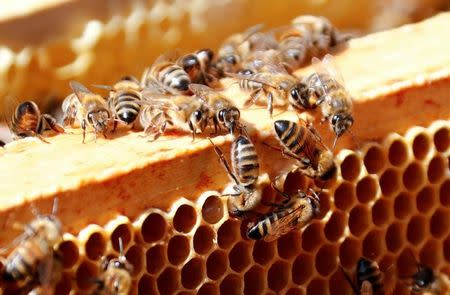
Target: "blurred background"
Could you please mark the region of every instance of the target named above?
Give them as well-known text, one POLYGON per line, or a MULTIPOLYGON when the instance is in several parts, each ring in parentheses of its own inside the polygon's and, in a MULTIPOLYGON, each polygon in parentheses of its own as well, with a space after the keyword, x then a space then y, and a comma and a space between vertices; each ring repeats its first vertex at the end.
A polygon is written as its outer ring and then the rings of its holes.
MULTIPOLYGON (((140 76, 144 68, 150 65, 157 56, 168 50, 179 49, 183 52, 204 47, 216 49, 225 37, 259 23, 264 24, 266 29, 289 24, 290 20, 302 14, 324 15, 341 30, 360 35, 383 30, 418 21, 450 8, 450 0, 287 0, 283 1, 261 0, 223 0, 219 1, 197 0, 154 0, 14 0, 2 0, 0 6, 0 119, 8 118, 17 102, 31 99, 37 102, 42 110, 47 112, 59 107, 58 103, 69 93, 68 81, 76 80, 87 85, 94 84, 110 85, 124 75, 140 76)), ((6 130, 0 131, 0 140, 9 134, 6 130)))

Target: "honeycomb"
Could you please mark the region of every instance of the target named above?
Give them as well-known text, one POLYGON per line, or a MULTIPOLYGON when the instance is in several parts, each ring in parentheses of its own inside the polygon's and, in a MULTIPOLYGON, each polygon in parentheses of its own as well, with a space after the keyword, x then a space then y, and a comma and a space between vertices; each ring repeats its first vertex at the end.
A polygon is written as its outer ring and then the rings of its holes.
MULTIPOLYGON (((415 266, 411 261, 411 251, 420 261, 445 274, 450 275, 450 132, 450 121, 439 120, 426 127, 411 127, 404 136, 395 133, 390 134, 380 143, 367 143, 355 151, 343 149, 336 156, 338 171, 336 178, 327 185, 320 195, 321 215, 303 229, 293 231, 272 242, 247 240, 245 233, 247 224, 228 215, 227 204, 218 191, 206 191, 195 201, 179 198, 167 212, 154 207, 133 220, 125 216, 118 216, 103 226, 92 224, 85 228, 76 236, 67 233, 58 248, 63 254, 64 275, 56 287, 57 294, 69 294, 72 290, 81 294, 90 293, 96 288, 91 279, 98 276, 101 256, 117 256, 119 252, 118 237, 122 238, 126 257, 133 266, 133 294, 260 294, 264 291, 268 294, 339 294, 352 292, 340 270, 339 265, 352 274, 358 259, 362 256, 377 261, 383 272, 394 265, 401 277, 411 274, 415 266)), ((283 186, 286 191, 305 186, 310 180, 297 173, 290 173, 283 186)), ((404 282, 397 281, 394 294, 410 294, 404 282)))

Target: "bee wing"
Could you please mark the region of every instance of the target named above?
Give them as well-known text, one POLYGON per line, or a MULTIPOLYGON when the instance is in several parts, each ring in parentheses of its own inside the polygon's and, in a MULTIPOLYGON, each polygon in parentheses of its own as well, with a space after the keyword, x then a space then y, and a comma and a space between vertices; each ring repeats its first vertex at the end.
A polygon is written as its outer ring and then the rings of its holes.
POLYGON ((260 77, 254 74, 250 75, 246 75, 230 73, 226 73, 227 76, 242 80, 248 80, 260 83, 267 86, 274 88, 277 88, 277 86, 270 83, 274 81, 271 79, 270 79, 269 75, 260 77))
POLYGON ((113 87, 108 85, 92 84, 90 85, 96 88, 102 89, 109 90, 109 91, 113 89, 113 87))
POLYGON ((167 109, 178 110, 178 108, 171 100, 172 96, 167 94, 161 93, 150 88, 147 88, 142 91, 142 97, 143 99, 138 102, 140 105, 144 105, 151 106, 163 109, 167 109))
POLYGON ((205 85, 192 83, 190 85, 189 83, 189 88, 197 97, 199 99, 206 103, 208 102, 208 96, 211 94, 216 94, 215 90, 205 85))
POLYGON ((52 252, 51 254, 42 261, 41 261, 37 267, 38 278, 39 282, 42 286, 47 286, 51 283, 51 279, 53 270, 53 265, 54 261, 53 254, 52 252))
POLYGON ((242 42, 244 42, 253 35, 261 30, 264 26, 264 24, 257 24, 249 28, 242 33, 242 42))
POLYGON ((71 88, 79 100, 81 101, 83 97, 87 94, 91 94, 92 92, 83 85, 81 83, 74 81, 70 81, 70 83, 69 83, 71 88))
MULTIPOLYGON (((273 223, 271 229, 271 233, 277 233, 272 236, 274 237, 268 237, 268 239, 264 239, 268 242, 274 240, 283 235, 286 234, 297 227, 297 223, 298 217, 302 213, 302 209, 301 207, 297 207, 289 213, 276 221, 278 222, 273 223)), ((289 209, 288 205, 286 208, 280 210, 287 210, 289 209)))
POLYGON ((254 69, 258 71, 262 70, 266 72, 273 73, 277 73, 288 74, 283 64, 283 60, 281 56, 279 51, 273 50, 267 50, 265 51, 257 51, 251 54, 250 59, 254 69))
POLYGON ((312 58, 312 62, 315 72, 318 76, 323 75, 330 76, 334 81, 338 83, 343 87, 345 87, 345 85, 344 80, 341 73, 340 72, 337 68, 336 64, 332 55, 328 54, 321 60, 315 57, 312 58))

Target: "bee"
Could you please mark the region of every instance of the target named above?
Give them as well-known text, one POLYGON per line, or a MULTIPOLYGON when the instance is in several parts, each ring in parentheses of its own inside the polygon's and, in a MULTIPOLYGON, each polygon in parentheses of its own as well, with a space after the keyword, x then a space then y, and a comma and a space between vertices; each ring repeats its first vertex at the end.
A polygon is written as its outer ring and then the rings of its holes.
POLYGON ((274 127, 276 135, 283 148, 282 154, 297 160, 299 164, 298 168, 306 175, 313 178, 318 178, 325 181, 330 179, 335 174, 336 168, 334 161, 332 152, 323 144, 320 136, 312 125, 311 123, 301 120, 297 123, 286 120, 278 120, 274 122, 274 127))
MULTIPOLYGON (((384 294, 385 288, 384 278, 389 278, 388 274, 383 275, 377 263, 376 262, 363 257, 361 257, 357 262, 355 278, 355 282, 353 282, 349 275, 340 267, 346 279, 352 288, 355 294, 362 295, 371 295, 375 293, 379 293, 384 294)), ((393 269, 390 266, 387 271, 393 269)), ((392 293, 386 292, 387 295, 392 293)))
POLYGON ((285 66, 289 69, 289 72, 299 68, 305 64, 308 59, 309 55, 308 49, 312 46, 311 36, 310 32, 303 27, 290 25, 292 26, 282 27, 276 30, 282 33, 280 35, 277 39, 279 43, 279 51, 285 66))
POLYGON ((188 54, 180 58, 177 63, 183 67, 184 71, 188 74, 191 81, 193 83, 208 85, 213 84, 217 79, 214 75, 210 73, 212 68, 212 63, 214 56, 214 52, 210 49, 202 49, 190 54, 188 54))
POLYGON ((110 91, 107 103, 112 115, 114 118, 114 130, 116 129, 118 121, 129 126, 133 124, 136 120, 140 111, 141 89, 139 81, 134 76, 126 76, 122 78, 112 86, 95 85, 98 87, 107 89, 110 91))
POLYGON ((258 184, 258 179, 260 172, 260 168, 258 156, 255 147, 248 137, 240 134, 233 142, 231 148, 231 168, 221 149, 214 144, 212 140, 208 138, 213 146, 215 151, 226 171, 228 175, 234 183, 232 190, 229 194, 224 194, 224 196, 228 196, 228 209, 231 215, 238 217, 244 217, 245 213, 255 208, 260 203, 262 196, 262 191, 258 184))
POLYGON ((207 86, 199 84, 191 84, 189 87, 196 97, 208 105, 210 110, 211 115, 215 130, 215 134, 222 127, 223 127, 232 134, 234 134, 235 129, 240 127, 240 113, 239 109, 235 106, 233 102, 218 92, 212 89, 207 86))
POLYGON ((56 122, 55 118, 48 114, 41 114, 41 113, 37 105, 32 101, 26 101, 19 104, 16 108, 12 116, 11 123, 11 130, 16 138, 22 138, 32 136, 34 136, 46 143, 48 143, 42 135, 45 130, 52 130, 58 133, 64 133, 64 128, 56 122))
POLYGON ((242 71, 241 74, 228 74, 230 76, 238 79, 240 88, 250 92, 249 99, 244 103, 245 107, 256 103, 263 94, 267 99, 267 107, 270 114, 272 116, 274 105, 282 106, 286 105, 287 101, 295 100, 300 95, 299 91, 305 89, 298 79, 287 72, 280 57, 278 51, 255 52, 253 56, 252 65, 247 72, 242 71))
POLYGON ((268 242, 272 241, 286 234, 292 230, 302 228, 320 213, 320 205, 318 195, 311 189, 311 195, 307 195, 304 191, 299 190, 296 196, 293 197, 281 191, 272 183, 272 186, 284 199, 281 204, 274 204, 277 209, 261 217, 248 228, 246 234, 249 239, 258 240, 262 239, 268 242))
POLYGON ((182 66, 178 65, 170 55, 160 55, 155 61, 152 66, 151 66, 144 71, 141 81, 142 88, 154 88, 163 93, 174 94, 185 94, 189 92, 189 84, 191 83, 191 79, 182 66))
POLYGON ((341 75, 333 64, 333 57, 329 54, 324 57, 322 62, 316 58, 312 58, 316 68, 316 72, 304 78, 303 83, 303 89, 299 92, 300 94, 297 101, 290 103, 297 108, 313 108, 320 105, 323 117, 322 121, 330 121, 330 126, 336 136, 333 145, 333 150, 338 138, 343 135, 346 131, 350 132, 350 128, 354 121, 352 112, 353 106, 353 99, 346 89, 341 75))
POLYGON ((109 260, 105 257, 102 258, 102 264, 103 272, 99 280, 95 281, 99 284, 96 294, 121 295, 126 295, 130 292, 132 284, 132 279, 131 274, 133 271, 133 267, 126 258, 123 253, 123 243, 121 238, 119 238, 119 243, 120 253, 118 258, 114 258, 109 260))
POLYGON ((34 208, 33 213, 36 217, 26 226, 23 234, 16 240, 18 244, 16 248, 9 254, 5 261, 2 276, 3 281, 8 282, 13 282, 26 283, 35 280, 41 276, 46 275, 53 264, 54 250, 54 246, 58 244, 62 239, 62 225, 60 221, 56 216, 57 206, 57 199, 55 199, 53 206, 52 213, 47 215, 42 215, 34 208))
POLYGON ((109 125, 112 119, 111 113, 105 101, 102 96, 93 93, 80 83, 71 80, 70 85, 74 93, 70 94, 63 102, 62 107, 64 114, 64 118, 63 120, 65 125, 73 125, 75 120, 79 123, 83 131, 83 143, 85 142, 86 128, 89 126, 94 129, 95 134, 95 138, 97 138, 97 133, 102 133, 106 139, 106 133, 109 129, 109 125))

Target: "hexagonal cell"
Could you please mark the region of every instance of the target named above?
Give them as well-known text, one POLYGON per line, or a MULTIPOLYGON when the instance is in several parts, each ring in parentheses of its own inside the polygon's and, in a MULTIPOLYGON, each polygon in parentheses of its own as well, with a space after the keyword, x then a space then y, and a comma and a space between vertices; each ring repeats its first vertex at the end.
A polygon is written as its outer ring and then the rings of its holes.
POLYGON ((326 216, 330 210, 331 204, 331 197, 329 193, 323 191, 321 192, 317 192, 317 193, 319 197, 320 211, 318 215, 315 218, 320 220, 326 216))
POLYGON ((443 206, 449 207, 450 205, 450 180, 445 180, 447 181, 443 182, 440 188, 439 193, 440 201, 443 206))
POLYGON ((412 144, 412 148, 414 156, 418 159, 421 160, 425 158, 429 152, 431 147, 430 139, 427 134, 423 133, 418 133, 415 137, 412 144))
POLYGON ((375 225, 379 226, 383 226, 385 224, 389 223, 393 214, 392 209, 391 200, 389 199, 384 198, 377 200, 375 204, 372 207, 372 221, 375 225))
POLYGON ((449 129, 444 127, 436 131, 433 138, 434 144, 436 148, 439 152, 443 152, 447 151, 447 150, 450 145, 450 133, 449 129))
POLYGON ((280 260, 273 263, 268 272, 267 277, 268 287, 272 290, 276 292, 280 292, 287 284, 289 279, 289 265, 285 262, 281 260, 280 260))
POLYGON ((318 273, 323 276, 327 276, 333 272, 336 268, 337 266, 337 262, 336 257, 338 252, 335 245, 329 244, 325 244, 320 248, 316 254, 315 261, 315 267, 318 273))
POLYGON ((251 262, 251 259, 250 246, 247 242, 241 241, 236 244, 229 253, 229 261, 231 269, 232 269, 237 272, 240 272, 246 269, 251 262))
POLYGON ((239 276, 235 274, 229 274, 224 278, 220 284, 220 293, 223 294, 231 294, 231 295, 235 294, 237 295, 242 294, 243 290, 243 288, 241 280, 239 276))
POLYGON ((414 197, 410 194, 405 192, 401 192, 395 199, 394 204, 394 211, 395 217, 399 219, 403 219, 415 213, 414 206, 414 197))
POLYGON ((436 192, 435 192, 433 187, 427 186, 426 186, 417 194, 416 201, 416 206, 418 211, 422 213, 428 213, 436 204, 437 200, 436 192))
POLYGON ((304 295, 304 293, 303 289, 299 288, 292 287, 294 288, 290 288, 286 293, 286 295, 304 295))
POLYGON ((417 189, 422 185, 424 184, 425 180, 425 175, 422 167, 423 166, 418 163, 414 162, 408 166, 404 172, 403 177, 403 183, 406 188, 411 191, 413 191, 417 189))
POLYGON ((353 181, 359 177, 361 171, 360 168, 362 163, 361 162, 359 158, 356 154, 352 153, 352 154, 347 155, 345 159, 342 162, 340 166, 341 170, 341 174, 344 179, 349 181, 353 181))
POLYGON ((143 275, 140 279, 138 283, 138 294, 142 295, 149 294, 156 294, 157 292, 157 286, 155 278, 149 275, 143 275))
POLYGON ((73 286, 72 287, 72 283, 73 279, 71 275, 66 273, 62 273, 60 281, 55 285, 55 291, 54 289, 55 294, 62 294, 60 295, 70 294, 70 292, 73 286))
POLYGON ((407 231, 407 238, 412 244, 416 245, 420 243, 425 237, 427 233, 427 221, 425 217, 421 215, 416 215, 418 216, 413 216, 410 220, 408 224, 407 231))
POLYGON ((345 211, 349 209, 355 203, 356 199, 354 186, 351 183, 347 182, 342 182, 336 189, 334 193, 334 203, 337 208, 345 211))
POLYGON ((376 260, 384 251, 384 245, 383 240, 384 236, 384 232, 378 229, 369 232, 365 237, 362 246, 363 256, 372 260, 376 260))
POLYGON ((168 259, 170 263, 174 265, 178 265, 186 260, 190 252, 190 247, 189 240, 186 236, 180 235, 176 235, 171 238, 168 243, 167 254, 168 259))
POLYGON ((323 224, 320 222, 313 222, 310 224, 303 230, 302 235, 301 242, 302 240, 302 246, 303 250, 310 252, 314 250, 320 246, 323 242, 324 238, 322 234, 323 230, 323 224))
POLYGON ((257 263, 263 265, 267 264, 269 262, 273 259, 275 251, 275 242, 267 242, 263 240, 256 240, 253 246, 253 253, 252 251, 253 260, 257 263))
POLYGON ((166 249, 164 245, 155 245, 155 246, 147 250, 146 255, 146 266, 147 272, 151 274, 155 274, 162 270, 167 260, 166 253, 166 249))
POLYGON ((198 257, 192 259, 184 265, 181 271, 181 281, 183 286, 188 289, 194 289, 203 281, 205 274, 205 267, 202 259, 198 257))
POLYGON ((307 187, 309 180, 304 174, 299 171, 293 171, 295 172, 290 172, 287 176, 285 181, 283 185, 284 192, 285 192, 289 194, 295 194, 298 190, 299 189, 307 187))
POLYGON ((393 194, 399 190, 401 186, 400 181, 400 175, 398 171, 394 169, 388 169, 381 175, 380 180, 380 187, 383 195, 385 196, 389 196, 393 194))
POLYGON ((448 171, 447 162, 443 157, 439 156, 434 156, 429 163, 427 173, 428 180, 432 183, 436 183, 440 180, 441 180, 444 175, 446 175, 447 171, 448 171))
POLYGON ((92 260, 97 260, 101 258, 104 254, 106 249, 106 241, 104 235, 100 232, 93 232, 89 237, 85 244, 85 252, 87 257, 92 260))
POLYGON ((416 261, 417 257, 416 252, 411 248, 407 247, 401 251, 397 258, 396 267, 399 276, 406 277, 408 277, 417 270, 416 261))
POLYGON ((327 240, 332 241, 332 242, 336 241, 344 234, 346 226, 347 226, 347 217, 346 215, 343 211, 337 210, 335 211, 334 211, 324 227, 324 234, 327 240))
POLYGON ((228 219, 219 227, 217 235, 217 241, 220 248, 226 249, 230 248, 236 241, 240 239, 240 222, 234 219, 228 219))
POLYGON ((400 250, 403 245, 405 242, 405 227, 406 227, 403 223, 397 222, 392 223, 394 224, 389 225, 389 226, 386 232, 385 240, 387 249, 391 252, 395 253, 400 250))
POLYGON ((436 240, 432 239, 427 241, 420 251, 419 257, 420 262, 421 262, 435 269, 441 264, 442 257, 441 248, 440 242, 436 240))
POLYGON ((351 271, 347 270, 341 270, 339 267, 330 277, 328 281, 328 287, 330 291, 330 294, 354 294, 354 292, 351 286, 344 275, 343 272, 344 271, 349 275, 352 280, 353 278, 352 270, 351 271))
POLYGON ((395 166, 401 166, 405 163, 408 158, 408 148, 404 140, 400 139, 395 139, 390 145, 388 153, 388 158, 390 163, 395 166))
POLYGON ((353 268, 356 264, 358 260, 362 255, 361 248, 361 241, 353 237, 347 237, 341 244, 339 248, 339 260, 341 265, 345 268, 353 268))
POLYGON ((87 261, 83 261, 78 267, 76 271, 75 278, 78 289, 85 291, 93 290, 95 286, 95 285, 92 279, 98 277, 98 273, 99 269, 97 265, 91 262, 87 261))
POLYGON ((262 294, 262 293, 265 288, 265 274, 263 269, 259 266, 255 265, 246 272, 244 276, 244 294, 248 295, 253 294, 262 294))
POLYGON ((77 262, 79 258, 79 252, 77 244, 72 240, 66 240, 64 241, 58 245, 58 252, 62 254, 61 255, 63 258, 63 267, 67 269, 73 267, 77 262))
POLYGON ((208 277, 212 280, 217 280, 221 278, 225 273, 228 267, 228 259, 227 254, 225 251, 221 250, 215 250, 215 251, 211 253, 207 259, 206 264, 206 272, 208 277))
POLYGON ((193 246, 195 251, 199 254, 206 254, 213 246, 215 238, 215 233, 213 229, 209 226, 204 225, 197 228, 197 229, 194 235, 193 240, 193 246))
POLYGON ((301 242, 300 233, 297 231, 292 231, 287 234, 281 237, 277 240, 277 246, 278 254, 281 258, 288 259, 292 258, 298 254, 301 248, 301 242))
POLYGON ((141 273, 144 267, 144 250, 141 246, 137 245, 134 245, 130 247, 125 255, 129 263, 133 264, 133 271, 132 276, 136 276, 141 273))
POLYGON ((219 295, 219 289, 216 283, 204 283, 198 290, 198 291, 197 295, 219 295))
POLYGON ((378 185, 377 180, 373 177, 371 176, 367 176, 363 178, 357 183, 356 190, 356 195, 359 202, 363 203, 367 203, 374 199, 376 197, 378 190, 378 185))
POLYGON ((364 165, 365 165, 368 172, 368 173, 372 174, 376 174, 378 173, 385 167, 386 163, 386 156, 383 151, 379 146, 375 145, 368 149, 364 157, 364 165))
POLYGON ((180 277, 180 275, 177 269, 172 267, 168 267, 161 273, 157 279, 157 285, 159 293, 163 295, 169 294, 173 294, 179 289, 180 285, 178 278, 180 277))
POLYGON ((448 232, 450 228, 450 211, 443 208, 438 208, 434 213, 431 218, 430 223, 430 231, 431 233, 434 237, 439 239, 445 236, 448 232))
POLYGON ((174 229, 178 231, 179 232, 186 233, 190 232, 196 223, 197 219, 197 213, 194 207, 191 206, 186 204, 183 204, 176 209, 176 212, 173 218, 173 223, 174 229))
POLYGON ((209 196, 205 201, 202 206, 202 217, 207 223, 214 224, 221 220, 224 215, 224 210, 222 201, 219 196, 209 196))
POLYGON ((367 231, 370 224, 370 212, 368 208, 364 205, 357 205, 350 211, 349 216, 348 226, 351 233, 356 236, 360 236, 362 235, 367 231))
POLYGON ((310 281, 307 287, 307 291, 306 294, 309 295, 319 295, 324 294, 324 295, 329 293, 328 286, 326 280, 317 278, 310 281))
POLYGON ((132 238, 132 229, 130 225, 128 224, 120 224, 115 228, 111 234, 110 238, 112 246, 115 251, 120 252, 119 242, 119 238, 123 239, 122 240, 123 245, 124 249, 126 249, 132 238))
POLYGON ((292 266, 292 279, 295 284, 301 285, 308 281, 312 274, 314 270, 314 261, 312 256, 308 254, 304 253, 301 253, 295 260, 292 266))
POLYGON ((446 261, 449 262, 450 262, 450 234, 444 241, 442 245, 443 251, 444 256, 446 261))
POLYGON ((149 243, 155 242, 159 240, 163 239, 164 235, 166 234, 167 226, 165 219, 161 214, 155 213, 151 213, 145 217, 141 225, 140 230, 140 234, 144 242, 149 243))

